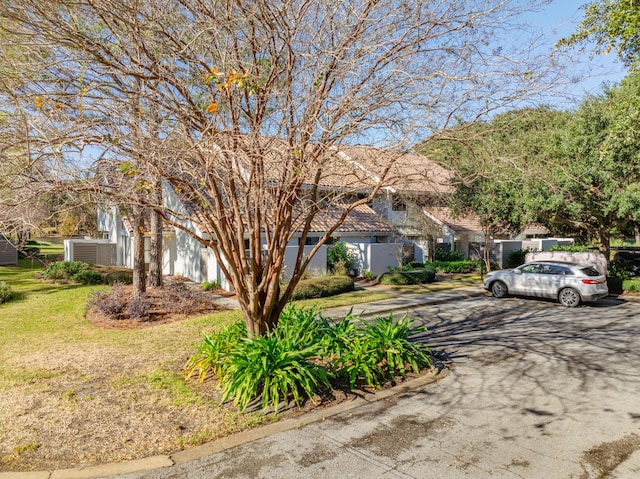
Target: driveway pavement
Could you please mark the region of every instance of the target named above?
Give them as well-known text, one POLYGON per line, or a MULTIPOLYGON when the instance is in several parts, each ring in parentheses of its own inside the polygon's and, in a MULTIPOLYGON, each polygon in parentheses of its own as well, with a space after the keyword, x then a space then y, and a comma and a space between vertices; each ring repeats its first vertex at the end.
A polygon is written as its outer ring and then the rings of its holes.
POLYGON ((570 310, 551 302, 516 299, 497 300, 485 296, 471 289, 466 300, 442 303, 410 305, 406 307, 430 328, 424 339, 436 350, 444 351, 451 364, 451 373, 438 381, 407 388, 396 394, 385 393, 349 404, 341 404, 338 409, 292 422, 275 424, 176 454, 152 458, 137 465, 145 471, 118 475, 119 467, 59 471, 36 478, 111 477, 122 479, 159 478, 363 478, 382 479, 433 478, 630 479, 640 477, 640 304, 608 299, 595 305, 570 310))

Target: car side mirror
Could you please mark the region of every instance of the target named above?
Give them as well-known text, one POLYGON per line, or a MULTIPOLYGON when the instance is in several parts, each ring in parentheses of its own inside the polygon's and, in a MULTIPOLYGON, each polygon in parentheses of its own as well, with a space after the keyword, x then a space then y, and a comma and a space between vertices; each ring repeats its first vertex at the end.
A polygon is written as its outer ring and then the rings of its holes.
POLYGON ((515 269, 512 271, 516 274, 522 274, 522 270, 515 268, 517 269, 515 269))

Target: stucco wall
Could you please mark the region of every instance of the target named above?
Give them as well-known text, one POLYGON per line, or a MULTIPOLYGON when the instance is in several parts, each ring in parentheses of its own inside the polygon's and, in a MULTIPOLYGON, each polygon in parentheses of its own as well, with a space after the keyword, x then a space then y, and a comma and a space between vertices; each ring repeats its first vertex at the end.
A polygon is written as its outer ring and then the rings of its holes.
POLYGON ((559 251, 544 251, 540 252, 526 253, 526 261, 543 261, 548 260, 587 264, 595 267, 600 272, 603 274, 607 274, 607 261, 604 255, 600 253, 572 252, 559 251))

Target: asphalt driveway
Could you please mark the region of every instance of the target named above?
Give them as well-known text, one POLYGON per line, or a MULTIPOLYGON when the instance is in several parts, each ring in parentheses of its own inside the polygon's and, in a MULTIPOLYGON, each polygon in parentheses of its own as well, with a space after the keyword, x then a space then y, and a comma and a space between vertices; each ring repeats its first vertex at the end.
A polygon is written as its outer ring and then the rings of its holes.
POLYGON ((258 439, 181 465, 116 477, 125 478, 366 478, 378 479, 415 478, 521 478, 630 479, 640 477, 640 304, 610 300, 573 310, 549 302, 511 298, 499 300, 485 296, 438 305, 419 307, 412 311, 431 329, 424 339, 435 349, 445 351, 451 362, 451 374, 437 382, 329 417, 318 422, 258 439))

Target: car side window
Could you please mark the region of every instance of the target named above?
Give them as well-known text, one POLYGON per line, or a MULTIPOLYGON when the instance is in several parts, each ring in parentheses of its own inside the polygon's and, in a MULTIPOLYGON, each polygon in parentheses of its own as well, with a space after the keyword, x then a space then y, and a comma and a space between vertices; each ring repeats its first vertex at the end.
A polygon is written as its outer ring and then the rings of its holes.
POLYGON ((522 273, 539 273, 540 271, 540 265, 536 264, 530 264, 532 265, 527 265, 521 268, 522 273))
POLYGON ((549 269, 548 273, 550 274, 559 275, 563 275, 570 274, 570 269, 560 265, 547 265, 548 269, 549 269))

